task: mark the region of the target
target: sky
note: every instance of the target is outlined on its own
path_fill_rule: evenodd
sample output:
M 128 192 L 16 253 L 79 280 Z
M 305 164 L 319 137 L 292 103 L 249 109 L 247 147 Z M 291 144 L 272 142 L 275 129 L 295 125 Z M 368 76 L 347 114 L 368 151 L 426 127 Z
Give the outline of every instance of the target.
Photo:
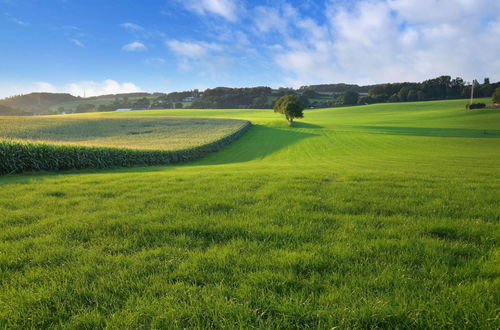
M 211 88 L 219 86 L 236 87 L 268 86 L 273 87 L 299 87 L 303 85 L 327 83 L 346 83 L 367 84 L 408 81 L 421 81 L 441 75 L 461 76 L 467 81 L 488 77 L 493 81 L 500 80 L 500 0 L 304 0 L 300 1 L 262 0 L 0 0 L 0 97 L 39 91 L 52 92 L 68 92 L 74 95 L 84 96 L 142 91 L 165 92 Z

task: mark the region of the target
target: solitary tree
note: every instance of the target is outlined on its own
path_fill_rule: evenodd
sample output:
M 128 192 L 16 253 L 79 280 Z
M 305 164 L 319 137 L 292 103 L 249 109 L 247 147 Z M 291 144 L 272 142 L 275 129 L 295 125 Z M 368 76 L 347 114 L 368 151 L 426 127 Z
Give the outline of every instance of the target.
M 497 87 L 494 92 L 493 94 L 492 101 L 493 104 L 500 104 L 500 87 Z
M 274 106 L 274 112 L 280 113 L 284 114 L 291 127 L 294 118 L 303 118 L 303 105 L 300 99 L 297 95 L 284 95 L 277 99 Z

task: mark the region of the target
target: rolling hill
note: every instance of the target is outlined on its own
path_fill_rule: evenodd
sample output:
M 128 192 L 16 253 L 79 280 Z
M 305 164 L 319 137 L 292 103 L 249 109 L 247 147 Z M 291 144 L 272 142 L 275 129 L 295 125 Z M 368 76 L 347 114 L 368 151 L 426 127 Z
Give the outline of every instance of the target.
M 95 328 L 167 328 L 235 328 L 457 328 L 494 329 L 499 327 L 500 257 L 500 110 L 465 111 L 463 100 L 388 104 L 305 111 L 305 118 L 290 129 L 283 118 L 269 110 L 179 110 L 79 115 L 70 118 L 159 118 L 166 116 L 246 119 L 255 125 L 248 133 L 222 151 L 192 163 L 180 165 L 17 175 L 0 178 L 0 326 L 10 328 L 32 327 Z

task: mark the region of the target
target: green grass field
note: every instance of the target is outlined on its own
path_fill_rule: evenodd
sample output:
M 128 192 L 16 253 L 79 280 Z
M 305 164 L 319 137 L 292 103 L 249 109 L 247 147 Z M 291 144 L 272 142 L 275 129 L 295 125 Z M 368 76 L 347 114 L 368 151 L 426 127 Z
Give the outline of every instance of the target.
M 123 97 L 110 96 L 108 97 L 94 97 L 84 98 L 79 100 L 64 102 L 59 103 L 50 107 L 49 110 L 53 111 L 57 111 L 60 107 L 64 108 L 66 112 L 70 111 L 74 111 L 79 105 L 88 104 L 92 104 L 97 107 L 101 105 L 108 105 L 113 103 L 116 99 L 123 100 Z M 136 96 L 130 97 L 129 95 L 128 101 L 132 103 L 144 97 L 145 96 Z M 146 96 L 146 98 L 152 101 L 157 97 L 155 96 Z
M 97 109 L 101 105 L 110 105 L 118 98 L 114 96 L 108 97 L 96 97 L 84 98 L 80 100 L 64 102 L 59 103 L 50 107 L 48 110 L 55 113 L 62 107 L 67 113 L 71 111 L 75 111 L 79 105 L 88 104 L 93 104 Z M 134 97 L 128 97 L 128 101 L 132 104 L 140 99 L 144 98 L 144 96 L 138 96 Z M 145 96 L 151 103 L 159 96 Z M 183 107 L 190 106 L 191 102 L 182 101 Z M 123 100 L 123 97 L 118 97 L 119 100 Z
M 190 328 L 207 327 L 248 328 L 442 328 L 499 329 L 500 283 L 500 110 L 464 111 L 464 100 L 448 101 L 389 104 L 305 111 L 305 118 L 290 129 L 284 119 L 270 110 L 178 110 L 82 115 L 69 118 L 93 120 L 130 117 L 158 119 L 168 116 L 247 119 L 256 124 L 250 131 L 222 151 L 185 165 L 17 175 L 0 178 L 0 328 Z

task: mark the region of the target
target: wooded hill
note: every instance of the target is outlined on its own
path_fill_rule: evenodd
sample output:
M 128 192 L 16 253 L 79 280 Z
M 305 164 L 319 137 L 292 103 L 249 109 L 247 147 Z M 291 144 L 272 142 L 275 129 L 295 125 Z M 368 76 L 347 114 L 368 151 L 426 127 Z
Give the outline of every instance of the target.
M 3 104 L 0 104 L 0 116 L 16 116 L 33 115 L 20 109 L 7 106 Z
M 20 113 L 25 112 L 32 114 L 42 114 L 46 112 L 48 108 L 63 102 L 74 101 L 79 99 L 79 98 L 67 93 L 29 93 L 31 94 L 13 96 L 0 100 L 0 105 L 6 106 L 10 108 L 17 109 Z
M 470 97 L 472 85 L 459 77 L 453 79 L 449 76 L 442 76 L 417 83 L 413 82 L 391 83 L 361 86 L 354 84 L 326 84 L 303 86 L 297 89 L 289 88 L 282 88 L 274 89 L 264 86 L 245 88 L 215 87 L 207 89 L 203 92 L 196 90 L 166 93 L 149 93 L 141 92 L 121 94 L 114 94 L 83 98 L 64 93 L 34 93 L 9 97 L 0 101 L 4 108 L 0 110 L 0 114 L 10 115 L 71 113 L 80 112 L 111 111 L 122 108 L 135 109 L 171 109 L 188 108 L 211 109 L 252 108 L 272 108 L 276 99 L 284 94 L 295 94 L 300 96 L 305 106 L 310 107 L 328 107 L 340 105 L 367 104 L 391 102 L 421 101 L 466 98 Z M 500 82 L 491 83 L 488 77 L 482 83 L 474 82 L 474 97 L 490 97 L 496 87 L 500 87 Z

